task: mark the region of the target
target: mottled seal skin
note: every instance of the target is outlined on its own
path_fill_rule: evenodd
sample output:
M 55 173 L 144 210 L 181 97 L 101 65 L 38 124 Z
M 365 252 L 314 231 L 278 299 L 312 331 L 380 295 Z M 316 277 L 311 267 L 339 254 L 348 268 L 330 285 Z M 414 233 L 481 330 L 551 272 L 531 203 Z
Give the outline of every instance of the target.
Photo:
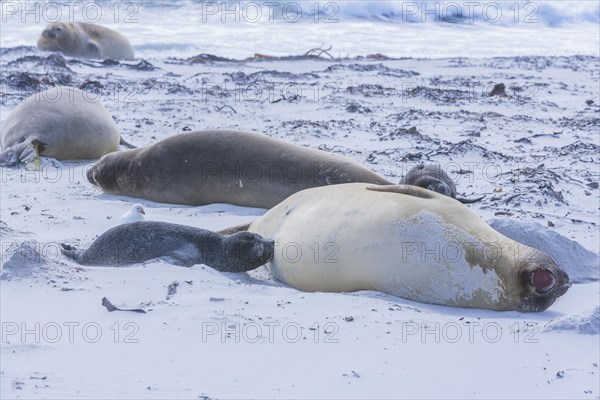
M 115 227 L 100 235 L 87 250 L 78 250 L 66 244 L 61 244 L 62 253 L 82 265 L 115 266 L 134 264 L 156 259 L 162 259 L 176 265 L 187 266 L 198 264 L 205 264 L 222 272 L 241 272 L 255 269 L 267 262 L 273 256 L 273 242 L 253 233 L 242 232 L 227 236 L 203 229 L 169 223 L 153 221 L 140 221 Z
M 119 131 L 112 117 L 100 102 L 96 96 L 71 87 L 58 86 L 28 97 L 12 111 L 4 123 L 0 135 L 0 144 L 3 150 L 0 154 L 0 165 L 6 166 L 28 161 L 40 156 L 51 157 L 62 160 L 87 159 L 96 159 L 117 149 L 120 142 L 130 146 L 120 139 Z
M 87 173 L 88 180 L 105 192 L 148 199 L 163 203 L 173 203 L 199 206 L 214 203 L 226 203 L 250 207 L 271 208 L 295 192 L 312 187 L 353 182 L 365 182 L 379 184 L 392 184 L 385 179 L 350 159 L 325 152 L 296 145 L 253 133 L 224 130 L 205 130 L 175 135 L 149 146 L 107 155 L 101 158 Z
M 457 197 L 457 190 L 453 181 L 441 167 L 440 165 L 430 164 L 419 164 L 414 167 L 401 179 L 400 184 L 413 185 L 427 189 L 455 199 L 464 204 L 474 203 L 482 200 L 485 196 L 473 199 L 468 199 L 460 197 Z
M 571 285 L 568 275 L 546 254 L 518 243 L 498 233 L 460 202 L 432 191 L 409 185 L 385 186 L 353 183 L 304 190 L 289 197 L 252 223 L 247 230 L 275 240 L 275 254 L 266 266 L 275 278 L 298 289 L 308 291 L 341 292 L 364 290 L 376 290 L 415 301 L 451 306 L 528 312 L 541 311 L 553 304 Z
M 66 23 L 58 22 L 48 24 L 39 38 L 37 44 L 38 49 L 45 51 L 58 51 L 68 56 L 90 58 L 129 59 L 134 57 L 134 52 L 129 40 L 119 33 L 108 28 L 94 24 L 81 22 Z

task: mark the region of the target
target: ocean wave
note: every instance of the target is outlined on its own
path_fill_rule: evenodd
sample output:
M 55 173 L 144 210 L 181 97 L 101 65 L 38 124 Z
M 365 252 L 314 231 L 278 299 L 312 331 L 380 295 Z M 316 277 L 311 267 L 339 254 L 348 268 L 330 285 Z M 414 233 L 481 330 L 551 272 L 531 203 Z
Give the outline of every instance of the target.
M 518 1 L 514 2 L 496 1 L 398 1 L 344 1 L 331 2 L 339 6 L 339 17 L 346 17 L 393 22 L 420 22 L 469 23 L 480 22 L 498 24 L 528 24 L 540 23 L 550 26 L 582 22 L 600 23 L 600 2 L 592 1 Z M 323 7 L 322 14 L 326 14 L 328 10 Z
M 361 19 L 390 22 L 421 22 L 466 23 L 483 22 L 499 24 L 539 23 L 551 26 L 582 22 L 600 23 L 600 1 L 509 1 L 433 0 L 353 0 L 291 1 L 287 0 L 266 2 L 257 0 L 189 0 L 176 2 L 152 1 L 142 3 L 148 7 L 173 8 L 197 7 L 212 15 L 234 9 L 235 4 L 252 12 L 257 8 L 275 10 L 275 17 L 283 11 L 294 16 L 299 11 L 304 15 L 303 21 L 319 18 L 334 22 L 344 19 Z
M 236 9 L 243 14 L 245 12 L 253 18 L 257 9 L 261 11 L 264 17 L 270 15 L 276 19 L 294 19 L 299 12 L 303 16 L 294 23 L 318 20 L 329 22 L 341 22 L 353 19 L 400 23 L 475 23 L 480 22 L 505 25 L 518 24 L 533 24 L 538 23 L 550 26 L 587 22 L 600 24 L 600 1 L 549 1 L 507 1 L 435 0 L 343 0 L 297 1 L 283 0 L 279 1 L 247 0 L 186 0 L 171 2 L 150 0 L 141 2 L 134 2 L 145 8 L 171 10 L 185 9 L 197 16 L 211 17 L 229 15 L 229 19 L 234 14 L 226 12 Z M 109 4 L 112 0 L 95 0 L 95 2 Z

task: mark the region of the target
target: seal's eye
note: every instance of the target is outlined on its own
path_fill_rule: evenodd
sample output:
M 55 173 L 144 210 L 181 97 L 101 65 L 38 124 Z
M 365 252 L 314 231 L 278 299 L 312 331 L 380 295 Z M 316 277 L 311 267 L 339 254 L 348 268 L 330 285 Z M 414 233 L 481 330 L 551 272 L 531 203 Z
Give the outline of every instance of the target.
M 533 272 L 530 278 L 532 286 L 533 285 L 537 292 L 542 293 L 546 293 L 554 287 L 556 280 L 555 276 L 549 271 L 544 269 L 540 269 Z

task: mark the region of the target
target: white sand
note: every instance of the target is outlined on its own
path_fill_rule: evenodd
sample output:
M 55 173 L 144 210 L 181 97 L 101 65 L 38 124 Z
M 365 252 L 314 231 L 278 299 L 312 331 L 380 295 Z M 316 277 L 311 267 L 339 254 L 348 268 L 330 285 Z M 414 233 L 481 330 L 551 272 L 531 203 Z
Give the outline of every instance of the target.
M 272 280 L 262 268 L 249 274 L 223 274 L 201 265 L 187 269 L 159 263 L 125 268 L 81 268 L 58 255 L 59 241 L 85 246 L 115 224 L 134 202 L 143 204 L 147 218 L 215 229 L 251 221 L 265 211 L 224 205 L 187 207 L 103 194 L 88 183 L 83 172 L 91 162 L 62 162 L 43 160 L 40 167 L 1 168 L 2 262 L 24 240 L 37 240 L 39 251 L 55 263 L 49 270 L 34 269 L 30 276 L 0 281 L 2 332 L 0 384 L 2 398 L 386 398 L 599 398 L 598 282 L 576 284 L 554 305 L 542 313 L 497 312 L 426 305 L 374 292 L 344 293 L 304 293 Z M 21 60 L 2 76 L 41 79 L 45 70 L 54 81 L 68 75 L 77 87 L 87 81 L 102 83 L 101 99 L 116 119 L 126 140 L 142 146 L 186 129 L 229 128 L 257 131 L 302 145 L 325 148 L 351 157 L 395 181 L 418 161 L 434 161 L 447 167 L 464 196 L 486 194 L 485 200 L 469 207 L 487 220 L 495 214 L 518 221 L 537 222 L 597 253 L 599 240 L 598 222 L 598 58 L 494 58 L 490 59 L 390 60 L 284 60 L 189 65 L 175 60 L 149 59 L 158 69 L 143 72 L 123 65 L 110 66 L 92 62 L 67 64 L 73 72 L 43 63 L 44 59 Z M 2 118 L 33 90 L 10 88 L 0 107 Z M 100 302 L 105 296 L 120 308 L 145 308 L 148 313 L 107 312 Z M 25 55 L 41 55 L 25 48 L 3 54 L 2 66 Z M 509 98 L 490 97 L 486 94 L 500 81 L 506 84 Z M 179 281 L 178 292 L 166 301 L 167 285 Z M 209 92 L 216 83 L 224 90 Z M 457 175 L 460 168 L 474 173 Z M 406 131 L 414 125 L 420 134 Z

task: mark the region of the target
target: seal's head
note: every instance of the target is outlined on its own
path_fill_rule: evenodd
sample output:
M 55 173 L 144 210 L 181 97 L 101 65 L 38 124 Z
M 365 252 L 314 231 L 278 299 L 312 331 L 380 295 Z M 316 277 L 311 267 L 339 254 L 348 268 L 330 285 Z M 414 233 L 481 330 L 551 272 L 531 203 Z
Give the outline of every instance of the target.
M 86 175 L 89 182 L 108 193 L 117 193 L 120 188 L 120 182 L 124 180 L 127 181 L 127 174 L 131 166 L 126 157 L 120 157 L 120 153 L 110 153 L 105 155 L 87 170 Z M 131 184 L 135 184 L 135 182 L 130 182 Z
M 404 184 L 416 186 L 424 188 L 441 194 L 455 199 L 464 204 L 474 203 L 482 200 L 484 196 L 472 199 L 457 197 L 457 190 L 454 183 L 448 174 L 444 171 L 440 165 L 432 164 L 419 164 L 412 168 L 400 182 L 400 184 Z
M 72 39 L 72 35 L 69 34 L 69 25 L 59 22 L 48 24 L 42 33 L 37 43 L 38 49 L 45 51 L 63 51 L 71 46 Z
M 401 183 L 420 187 L 431 190 L 446 196 L 454 198 L 456 197 L 457 193 L 455 185 L 452 180 L 442 168 L 440 165 L 428 164 L 429 165 L 419 164 L 412 168 L 401 181 Z
M 274 252 L 274 241 L 266 239 L 256 233 L 246 232 L 239 232 L 229 236 L 224 239 L 224 252 L 223 256 L 224 260 L 228 265 L 229 270 L 247 271 L 257 268 L 272 259 Z
M 518 311 L 529 312 L 543 311 L 549 307 L 572 286 L 568 275 L 557 264 L 551 257 L 540 251 L 534 250 L 531 255 L 527 256 L 521 263 L 517 280 L 518 284 L 521 289 L 521 306 Z

